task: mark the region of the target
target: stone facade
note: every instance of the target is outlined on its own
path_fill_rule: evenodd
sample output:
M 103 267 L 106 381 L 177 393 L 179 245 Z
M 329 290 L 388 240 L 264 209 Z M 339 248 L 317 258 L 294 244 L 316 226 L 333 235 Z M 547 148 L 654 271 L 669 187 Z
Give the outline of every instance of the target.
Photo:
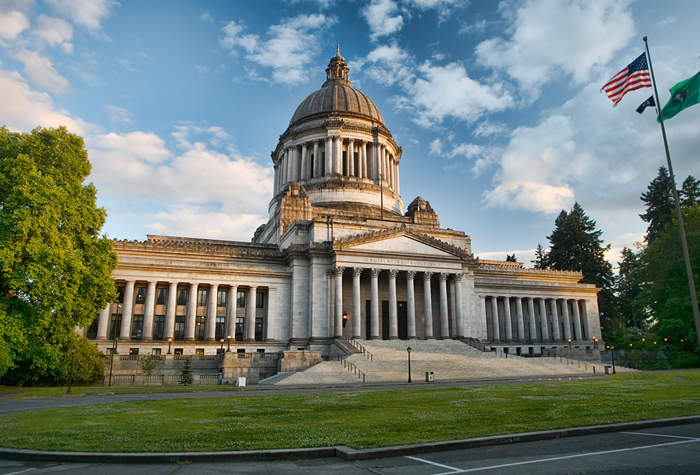
M 601 346 L 596 286 L 580 283 L 582 273 L 527 269 L 519 263 L 478 260 L 471 252 L 471 239 L 463 232 L 440 228 L 439 216 L 425 199 L 417 197 L 404 214 L 399 185 L 400 150 L 371 100 L 352 87 L 344 59 L 337 53 L 329 66 L 325 85 L 302 102 L 272 155 L 275 172 L 273 196 L 269 208 L 269 221 L 259 227 L 250 243 L 149 235 L 146 241 L 114 241 L 119 263 L 114 275 L 120 299 L 101 311 L 90 328 L 81 329 L 106 355 L 118 337 L 120 353 L 158 354 L 266 354 L 293 351 L 328 357 L 333 339 L 461 339 L 484 349 L 494 348 L 523 355 L 539 355 L 546 349 L 572 345 L 583 350 Z

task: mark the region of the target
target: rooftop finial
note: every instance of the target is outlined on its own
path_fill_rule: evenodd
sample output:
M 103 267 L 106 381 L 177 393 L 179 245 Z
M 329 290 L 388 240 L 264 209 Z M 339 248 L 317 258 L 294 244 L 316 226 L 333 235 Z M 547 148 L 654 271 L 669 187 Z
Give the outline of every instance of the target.
M 334 56 L 339 57 L 340 57 L 339 46 L 338 44 L 336 50 L 336 55 Z

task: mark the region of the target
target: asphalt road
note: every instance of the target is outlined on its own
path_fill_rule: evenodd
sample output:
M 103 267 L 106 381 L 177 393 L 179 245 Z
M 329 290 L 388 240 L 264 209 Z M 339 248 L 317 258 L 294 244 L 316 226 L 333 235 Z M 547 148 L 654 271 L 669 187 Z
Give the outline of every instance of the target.
M 491 475 L 536 474 L 549 475 L 564 474 L 629 475 L 696 475 L 700 473 L 700 424 L 672 427 L 533 442 L 491 447 L 435 453 L 427 455 L 396 457 L 369 461 L 345 462 L 336 458 L 275 462 L 266 462 L 167 464 L 135 464 L 123 465 L 101 464 L 69 464 L 22 462 L 0 460 L 0 475 L 57 473 L 115 475 L 133 474 L 178 475 L 202 474 L 264 474 L 287 475 L 295 474 L 392 475 L 444 475 L 464 473 L 483 473 Z

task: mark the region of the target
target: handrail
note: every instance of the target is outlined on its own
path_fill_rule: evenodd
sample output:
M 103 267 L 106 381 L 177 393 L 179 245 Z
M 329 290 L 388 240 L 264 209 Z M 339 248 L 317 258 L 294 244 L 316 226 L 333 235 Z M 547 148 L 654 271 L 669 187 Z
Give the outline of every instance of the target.
M 354 364 L 345 360 L 342 360 L 343 366 L 345 368 L 350 372 L 352 372 L 356 375 L 357 375 L 360 380 L 361 378 L 364 384 L 366 381 L 366 374 L 361 370 Z
M 373 355 L 362 345 L 354 339 L 345 336 L 345 339 L 350 343 L 356 348 L 361 351 L 363 355 L 372 361 L 373 361 Z

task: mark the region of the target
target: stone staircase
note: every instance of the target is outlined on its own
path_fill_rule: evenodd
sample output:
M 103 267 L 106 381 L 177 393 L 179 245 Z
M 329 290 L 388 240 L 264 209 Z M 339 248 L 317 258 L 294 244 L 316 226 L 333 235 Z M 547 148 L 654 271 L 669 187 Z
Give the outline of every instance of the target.
M 267 381 L 273 379 L 274 377 L 267 379 L 265 384 L 286 385 L 310 385 L 319 384 L 323 385 L 330 384 L 361 384 L 361 380 L 354 374 L 346 370 L 341 361 L 325 361 L 303 371 L 295 373 L 286 373 L 290 375 L 277 382 L 267 383 Z

